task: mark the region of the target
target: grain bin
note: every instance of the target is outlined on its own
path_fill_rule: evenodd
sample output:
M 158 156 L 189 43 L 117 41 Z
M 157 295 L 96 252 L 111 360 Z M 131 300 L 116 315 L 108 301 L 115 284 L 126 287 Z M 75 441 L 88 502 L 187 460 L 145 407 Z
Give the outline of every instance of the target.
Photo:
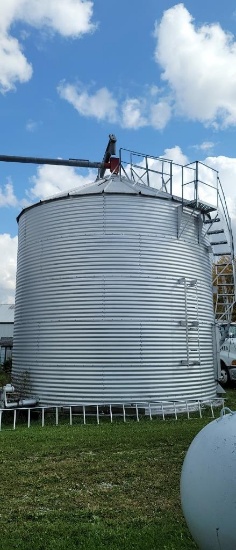
M 38 396 L 41 404 L 62 405 L 85 403 L 91 404 L 172 400 L 210 399 L 216 396 L 215 347 L 213 333 L 214 321 L 209 240 L 204 234 L 202 207 L 197 209 L 169 193 L 130 179 L 120 174 L 104 178 L 76 190 L 25 208 L 18 217 L 19 233 L 14 338 L 14 353 L 13 370 L 15 377 L 25 371 L 30 375 L 32 393 Z

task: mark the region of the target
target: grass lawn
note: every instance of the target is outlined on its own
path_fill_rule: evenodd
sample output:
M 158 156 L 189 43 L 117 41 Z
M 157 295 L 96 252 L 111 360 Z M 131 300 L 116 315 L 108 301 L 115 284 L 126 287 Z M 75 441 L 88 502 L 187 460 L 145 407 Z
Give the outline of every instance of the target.
M 179 483 L 182 464 L 189 445 L 194 437 L 210 419 L 157 420 L 148 420 L 121 422 L 69 426 L 65 425 L 40 427 L 36 425 L 30 428 L 20 427 L 15 431 L 5 430 L 0 433 L 0 491 L 1 495 L 0 526 L 0 549 L 9 550 L 108 550 L 189 550 L 197 548 L 188 531 L 180 508 Z M 228 391 L 226 405 L 236 410 L 236 390 Z

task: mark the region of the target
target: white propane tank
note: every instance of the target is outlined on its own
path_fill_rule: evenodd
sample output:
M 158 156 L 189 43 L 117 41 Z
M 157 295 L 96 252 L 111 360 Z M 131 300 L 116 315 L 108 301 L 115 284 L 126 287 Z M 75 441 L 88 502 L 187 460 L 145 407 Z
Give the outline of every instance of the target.
M 181 477 L 181 502 L 184 515 L 191 534 L 201 550 L 236 550 L 236 413 L 226 408 L 221 411 L 221 417 L 213 421 L 200 431 L 191 444 L 184 461 Z M 230 414 L 225 414 L 226 410 Z

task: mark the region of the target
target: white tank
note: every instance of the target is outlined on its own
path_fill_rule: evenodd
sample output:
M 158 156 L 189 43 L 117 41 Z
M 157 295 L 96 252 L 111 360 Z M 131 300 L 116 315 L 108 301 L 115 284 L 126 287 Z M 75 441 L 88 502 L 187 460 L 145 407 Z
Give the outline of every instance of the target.
M 235 528 L 236 514 L 236 480 L 235 476 L 236 462 L 236 413 L 231 412 L 212 422 L 200 431 L 191 444 L 184 461 L 181 478 L 181 498 L 183 511 L 192 536 L 201 550 L 234 550 L 236 546 L 236 532 Z
M 182 212 L 182 203 L 165 193 L 118 176 L 113 176 L 71 192 L 24 209 L 19 216 L 19 240 L 14 335 L 13 372 L 16 377 L 25 370 L 30 378 L 31 390 L 43 404 L 110 403 L 168 400 L 210 399 L 216 396 L 213 331 L 214 320 L 212 297 L 211 268 L 208 242 L 203 238 L 201 214 L 185 206 Z

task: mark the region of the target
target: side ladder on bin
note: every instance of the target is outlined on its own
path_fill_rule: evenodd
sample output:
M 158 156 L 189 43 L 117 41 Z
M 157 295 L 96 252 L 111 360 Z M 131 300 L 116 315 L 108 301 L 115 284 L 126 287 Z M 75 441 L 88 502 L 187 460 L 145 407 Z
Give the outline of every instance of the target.
M 200 349 L 199 324 L 198 299 L 197 279 L 188 280 L 186 277 L 183 277 L 178 280 L 178 284 L 183 285 L 184 290 L 185 308 L 185 319 L 179 322 L 181 326 L 185 327 L 186 335 L 186 347 L 187 355 L 186 359 L 181 360 L 181 364 L 189 367 L 201 364 Z

